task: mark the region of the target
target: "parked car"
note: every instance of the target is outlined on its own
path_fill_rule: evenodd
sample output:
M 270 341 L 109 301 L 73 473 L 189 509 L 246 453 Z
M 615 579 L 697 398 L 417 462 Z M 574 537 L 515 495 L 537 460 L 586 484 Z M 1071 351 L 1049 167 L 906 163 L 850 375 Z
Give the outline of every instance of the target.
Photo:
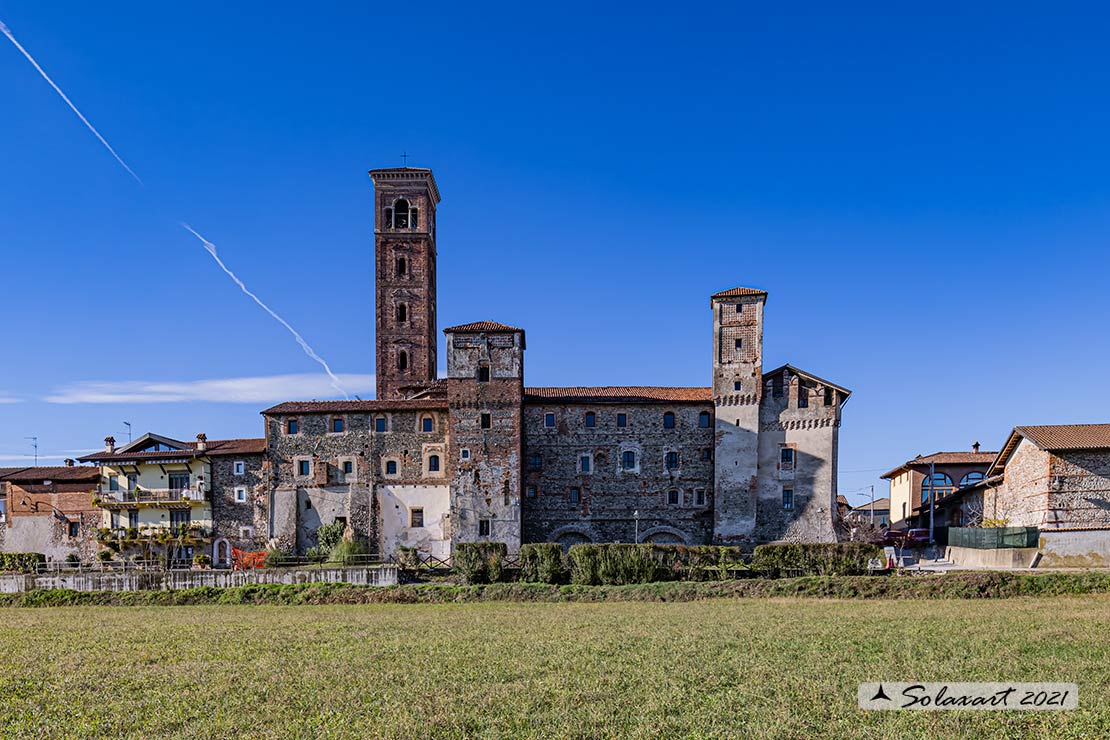
M 928 528 L 914 528 L 907 531 L 905 535 L 905 540 L 904 547 L 923 547 L 928 545 L 930 541 L 930 533 Z
M 872 540 L 872 544 L 878 545 L 883 547 L 892 546 L 902 548 L 905 536 L 905 532 L 900 530 L 887 529 Z

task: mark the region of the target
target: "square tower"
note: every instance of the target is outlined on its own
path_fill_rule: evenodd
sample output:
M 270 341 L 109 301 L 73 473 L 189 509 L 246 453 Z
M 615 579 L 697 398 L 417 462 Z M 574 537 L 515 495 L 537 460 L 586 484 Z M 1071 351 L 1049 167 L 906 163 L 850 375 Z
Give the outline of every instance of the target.
M 433 175 L 430 169 L 402 167 L 369 171 L 375 188 L 376 348 L 377 400 L 394 400 L 406 397 L 404 389 L 428 384 L 435 380 L 437 372 L 436 281 L 436 208 L 441 198 Z
M 713 317 L 713 396 L 715 408 L 714 503 L 714 540 L 721 544 L 734 544 L 748 539 L 755 530 L 757 510 L 760 405 L 762 394 L 763 311 L 767 293 L 757 289 L 738 287 L 714 294 L 711 298 Z

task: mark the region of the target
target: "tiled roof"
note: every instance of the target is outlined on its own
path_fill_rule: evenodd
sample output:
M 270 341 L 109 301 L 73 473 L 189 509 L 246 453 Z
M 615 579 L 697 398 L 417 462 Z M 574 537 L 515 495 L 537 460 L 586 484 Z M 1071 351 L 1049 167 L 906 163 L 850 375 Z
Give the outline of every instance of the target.
M 533 387 L 525 388 L 524 403 L 565 402 L 608 403 L 712 403 L 712 389 L 707 387 L 614 386 L 596 386 L 594 387 Z
M 845 399 L 853 393 L 849 389 L 826 380 L 820 377 L 787 363 L 767 372 L 764 372 L 762 377 L 764 381 L 769 378 L 780 373 L 785 370 L 789 370 L 794 375 L 804 377 L 821 385 L 830 387 L 835 389 L 843 394 Z
M 1020 426 L 1015 429 L 1040 448 L 1047 450 L 1066 450 L 1105 449 L 1110 448 L 1110 424 L 1078 424 L 1070 425 Z
M 51 480 L 57 482 L 97 482 L 100 477 L 100 469 L 95 466 L 38 466 L 34 467 L 16 467 L 0 468 L 0 481 L 4 481 L 16 483 L 40 483 L 45 480 Z
M 245 438 L 243 439 L 217 440 L 207 440 L 207 450 L 201 452 L 197 450 L 195 441 L 183 443 L 186 449 L 178 450 L 127 452 L 118 451 L 114 453 L 100 452 L 80 457 L 80 461 L 107 462 L 122 460 L 152 460 L 202 456 L 222 456 L 256 454 L 263 454 L 267 447 L 265 438 Z
M 511 326 L 490 320 L 473 322 L 444 329 L 443 333 L 460 332 L 491 332 L 496 333 L 519 332 L 524 333 L 523 329 Z
M 746 296 L 766 296 L 767 292 L 762 290 L 745 287 L 734 287 L 734 288 L 718 292 L 712 295 L 711 298 L 737 297 Z
M 999 453 L 992 452 L 952 451 L 950 452 L 939 452 L 924 456 L 920 455 L 910 460 L 882 475 L 881 478 L 885 479 L 894 477 L 903 471 L 911 468 L 919 470 L 934 465 L 973 465 L 978 464 L 989 467 Z
M 308 413 L 371 412 L 378 411 L 443 409 L 447 408 L 447 401 L 445 399 L 379 400 L 322 401 L 292 401 L 282 403 L 264 410 L 260 413 L 267 415 L 274 415 Z
M 874 511 L 884 510 L 889 511 L 890 507 L 890 497 L 884 497 L 875 500 L 873 504 Z M 872 510 L 872 502 L 869 501 L 865 503 L 853 508 L 853 511 L 858 512 L 868 512 Z

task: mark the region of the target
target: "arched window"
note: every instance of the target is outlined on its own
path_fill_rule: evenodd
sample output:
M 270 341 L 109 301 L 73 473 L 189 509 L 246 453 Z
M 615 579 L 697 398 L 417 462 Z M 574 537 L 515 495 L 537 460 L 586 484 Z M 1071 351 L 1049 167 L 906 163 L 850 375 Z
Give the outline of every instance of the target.
M 405 351 L 400 351 L 398 358 L 398 370 L 404 371 L 408 369 L 408 353 Z
M 397 258 L 396 263 L 396 274 L 403 277 L 408 275 L 408 263 L 406 258 L 402 256 Z
M 699 428 L 710 428 L 711 424 L 711 415 L 708 411 L 704 411 L 699 414 Z
M 409 213 L 410 207 L 407 199 L 401 198 L 394 202 L 393 207 L 393 228 L 402 229 L 409 228 Z
M 401 303 L 396 306 L 396 319 L 398 323 L 405 323 L 407 320 L 407 304 Z
M 934 473 L 931 479 L 927 474 L 922 483 L 921 502 L 924 504 L 928 503 L 931 495 L 935 495 L 938 500 L 950 494 L 954 489 L 952 480 L 946 473 Z
M 398 468 L 397 461 L 393 460 L 388 460 L 386 463 L 386 471 L 385 471 L 387 475 L 396 475 Z
M 428 472 L 439 472 L 440 468 L 440 459 L 439 455 L 433 454 L 428 457 Z
M 984 479 L 984 474 L 979 472 L 972 472 L 964 475 L 960 482 L 960 488 L 976 484 Z
M 669 411 L 664 414 L 663 419 L 663 425 L 665 429 L 671 429 L 675 428 L 675 414 Z

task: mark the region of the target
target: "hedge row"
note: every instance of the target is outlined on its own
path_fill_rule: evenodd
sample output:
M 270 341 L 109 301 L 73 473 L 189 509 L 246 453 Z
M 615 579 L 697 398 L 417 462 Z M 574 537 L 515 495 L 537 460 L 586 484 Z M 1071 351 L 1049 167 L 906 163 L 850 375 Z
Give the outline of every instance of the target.
M 31 573 L 36 571 L 37 566 L 46 562 L 46 556 L 42 553 L 0 553 L 0 572 L 16 572 Z
M 507 544 L 498 542 L 479 542 L 475 543 L 460 543 L 455 546 L 452 563 L 453 569 L 460 574 L 466 584 L 475 584 L 496 583 L 502 579 L 504 558 L 507 552 Z
M 869 561 L 873 559 L 883 560 L 883 550 L 880 546 L 866 543 L 789 543 L 760 545 L 755 548 L 753 555 L 752 568 L 771 577 L 781 577 L 787 575 L 862 575 L 867 573 Z
M 517 583 L 462 586 L 432 584 L 382 587 L 357 586 L 341 584 L 254 585 L 231 588 L 202 588 L 176 591 L 98 592 L 48 590 L 17 594 L 0 594 L 0 607 L 115 606 L 264 605 L 302 605 L 403 603 L 524 602 L 684 602 L 715 598 L 772 598 L 791 597 L 855 599 L 986 599 L 1110 593 L 1110 572 L 1061 573 L 955 572 L 941 575 L 889 576 L 816 576 L 781 579 L 751 579 L 722 582 L 678 582 L 607 586 L 552 585 Z

